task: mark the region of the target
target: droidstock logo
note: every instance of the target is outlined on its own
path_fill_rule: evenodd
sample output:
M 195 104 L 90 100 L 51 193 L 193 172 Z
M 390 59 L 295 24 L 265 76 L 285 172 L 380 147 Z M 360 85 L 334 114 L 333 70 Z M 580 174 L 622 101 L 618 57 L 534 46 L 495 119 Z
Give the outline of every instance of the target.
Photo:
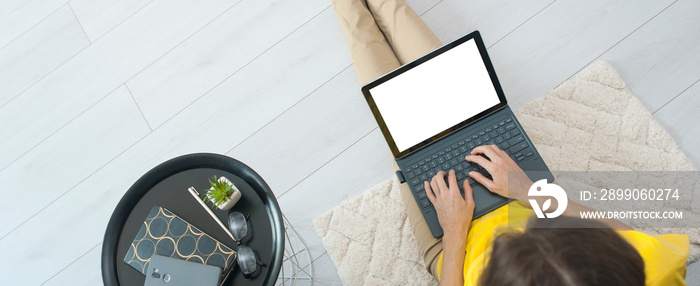
M 541 208 L 540 207 L 535 199 L 528 199 L 531 205 L 538 218 L 548 218 L 555 218 L 561 215 L 565 211 L 568 204 L 568 198 L 564 190 L 559 186 L 555 184 L 547 184 L 546 178 L 536 182 L 529 188 L 528 197 L 542 197 L 546 196 L 553 197 L 557 202 L 557 209 L 552 212 L 544 213 L 546 211 L 551 207 L 551 198 L 546 200 L 543 204 Z

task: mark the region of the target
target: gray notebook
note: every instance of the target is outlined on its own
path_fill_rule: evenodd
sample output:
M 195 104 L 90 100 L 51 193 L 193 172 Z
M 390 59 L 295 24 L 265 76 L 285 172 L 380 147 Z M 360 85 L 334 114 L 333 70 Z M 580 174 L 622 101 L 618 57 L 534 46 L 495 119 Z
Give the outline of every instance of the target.
M 157 255 L 152 255 L 150 261 L 146 274 L 145 286 L 157 286 L 161 285 L 174 286 L 187 286 L 191 285 L 206 286 L 218 286 L 221 276 L 221 268 L 169 257 Z

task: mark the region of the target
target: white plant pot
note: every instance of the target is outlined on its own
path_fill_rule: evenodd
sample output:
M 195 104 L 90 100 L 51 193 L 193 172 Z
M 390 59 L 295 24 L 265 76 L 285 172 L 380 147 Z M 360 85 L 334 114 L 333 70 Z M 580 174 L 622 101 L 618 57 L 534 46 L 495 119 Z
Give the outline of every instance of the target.
M 218 180 L 218 181 L 228 183 L 234 191 L 227 201 L 219 205 L 217 205 L 218 208 L 222 210 L 228 210 L 232 208 L 240 199 L 242 196 L 240 190 L 231 182 L 226 178 L 222 176 Z M 213 191 L 213 187 L 209 189 Z

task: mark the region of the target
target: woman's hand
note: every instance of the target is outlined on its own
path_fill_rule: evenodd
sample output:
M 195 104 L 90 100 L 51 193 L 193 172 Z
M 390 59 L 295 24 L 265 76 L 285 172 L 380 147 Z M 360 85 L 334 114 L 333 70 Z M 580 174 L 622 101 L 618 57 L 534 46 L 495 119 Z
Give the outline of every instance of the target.
M 469 176 L 484 186 L 492 192 L 505 197 L 522 201 L 526 199 L 529 188 L 533 183 L 516 163 L 508 156 L 506 152 L 500 149 L 495 145 L 486 145 L 477 147 L 472 150 L 471 155 L 464 157 L 468 161 L 473 162 L 478 164 L 488 171 L 493 179 L 489 179 L 479 172 L 470 171 Z M 488 156 L 487 160 L 482 155 Z
M 433 177 L 431 183 L 425 182 L 424 183 L 427 196 L 435 208 L 437 213 L 439 222 L 444 232 L 444 238 L 453 238 L 463 240 L 465 243 L 469 226 L 472 220 L 475 205 L 472 190 L 467 180 L 464 181 L 463 187 L 465 195 L 461 195 L 456 178 L 455 171 L 451 170 L 448 177 L 449 186 L 445 181 L 445 172 L 441 171 Z
M 472 220 L 475 205 L 472 190 L 467 179 L 463 181 L 464 197 L 461 195 L 456 178 L 455 171 L 451 170 L 448 177 L 449 187 L 445 180 L 445 172 L 441 171 L 433 177 L 431 182 L 424 182 L 426 193 L 429 199 L 434 206 L 438 215 L 438 219 L 444 233 L 442 240 L 443 244 L 443 265 L 440 279 L 441 285 L 464 285 L 463 273 L 468 232 L 470 224 Z

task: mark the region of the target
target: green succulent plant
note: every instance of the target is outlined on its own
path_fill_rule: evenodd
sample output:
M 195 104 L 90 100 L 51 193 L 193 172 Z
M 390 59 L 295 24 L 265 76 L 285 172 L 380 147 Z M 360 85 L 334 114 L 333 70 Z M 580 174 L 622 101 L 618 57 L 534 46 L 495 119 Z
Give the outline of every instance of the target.
M 211 185 L 212 189 L 209 189 L 206 196 L 210 201 L 216 205 L 220 205 L 224 203 L 230 199 L 230 196 L 237 191 L 230 186 L 227 182 L 223 181 L 219 181 L 217 177 L 213 176 L 209 181 Z

